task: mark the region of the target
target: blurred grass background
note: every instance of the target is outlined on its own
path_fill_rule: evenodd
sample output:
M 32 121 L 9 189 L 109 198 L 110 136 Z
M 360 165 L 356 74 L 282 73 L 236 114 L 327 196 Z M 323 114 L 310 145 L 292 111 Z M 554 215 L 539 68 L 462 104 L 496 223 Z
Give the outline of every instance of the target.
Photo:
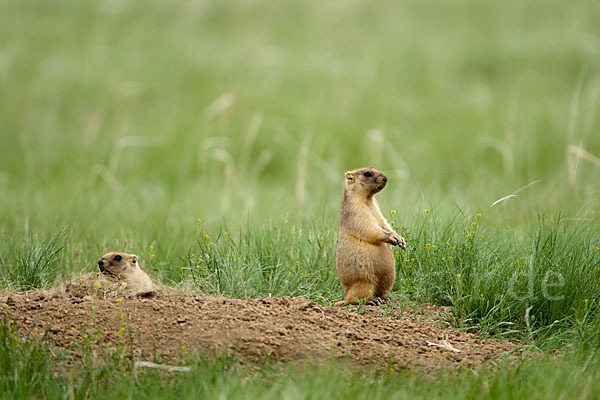
M 203 1 L 148 2 L 122 1 L 83 2 L 2 1 L 0 8 L 0 148 L 1 221 L 6 232 L 53 232 L 67 224 L 72 235 L 95 248 L 119 245 L 117 239 L 182 243 L 201 217 L 209 228 L 287 218 L 335 222 L 344 170 L 372 164 L 390 175 L 390 185 L 381 196 L 382 209 L 395 208 L 405 218 L 425 208 L 486 212 L 492 202 L 531 182 L 542 180 L 488 215 L 512 228 L 527 225 L 542 212 L 576 218 L 597 216 L 600 175 L 599 97 L 600 93 L 600 7 L 597 2 L 507 2 L 384 1 L 375 5 L 358 1 L 308 2 Z M 571 144 L 597 158 L 583 159 L 568 149 Z

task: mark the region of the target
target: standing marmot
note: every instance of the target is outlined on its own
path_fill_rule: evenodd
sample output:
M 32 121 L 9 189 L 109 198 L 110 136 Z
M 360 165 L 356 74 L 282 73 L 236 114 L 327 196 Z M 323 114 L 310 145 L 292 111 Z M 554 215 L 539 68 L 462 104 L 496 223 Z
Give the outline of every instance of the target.
M 98 261 L 98 265 L 101 272 L 110 279 L 116 279 L 125 283 L 126 288 L 133 294 L 143 296 L 153 296 L 158 289 L 146 272 L 142 270 L 138 263 L 138 257 L 133 254 L 115 252 L 111 252 L 102 256 Z
M 344 286 L 345 296 L 343 301 L 335 302 L 336 306 L 355 304 L 360 300 L 370 301 L 376 299 L 384 299 L 393 286 L 395 275 L 395 261 L 391 250 L 388 244 L 397 245 L 405 250 L 405 240 L 392 229 L 383 216 L 378 206 L 374 196 L 386 186 L 387 177 L 378 170 L 370 168 L 362 168 L 346 172 L 345 177 L 343 199 L 340 209 L 340 223 L 336 253 L 336 270 Z

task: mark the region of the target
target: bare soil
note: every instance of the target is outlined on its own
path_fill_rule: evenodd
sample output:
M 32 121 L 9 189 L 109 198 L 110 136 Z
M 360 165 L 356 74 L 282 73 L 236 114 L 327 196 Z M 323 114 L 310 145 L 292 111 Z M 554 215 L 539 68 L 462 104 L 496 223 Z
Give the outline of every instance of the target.
M 201 352 L 208 355 L 226 351 L 243 364 L 264 363 L 265 359 L 278 361 L 323 360 L 331 358 L 348 361 L 352 364 L 399 368 L 413 368 L 426 371 L 463 366 L 475 368 L 492 365 L 498 357 L 515 348 L 514 344 L 493 339 L 482 340 L 468 333 L 453 330 L 443 322 L 449 311 L 443 308 L 420 307 L 416 310 L 397 300 L 391 300 L 387 305 L 340 308 L 324 307 L 303 298 L 234 299 L 218 297 L 206 297 L 191 293 L 160 294 L 153 298 L 96 298 L 92 296 L 68 297 L 40 292 L 0 294 L 0 308 L 16 321 L 19 334 L 25 337 L 45 335 L 52 351 L 77 357 L 77 346 L 72 345 L 92 337 L 94 345 L 106 349 L 128 341 L 130 329 L 135 359 L 179 364 L 183 353 Z M 430 343 L 447 345 L 441 348 Z

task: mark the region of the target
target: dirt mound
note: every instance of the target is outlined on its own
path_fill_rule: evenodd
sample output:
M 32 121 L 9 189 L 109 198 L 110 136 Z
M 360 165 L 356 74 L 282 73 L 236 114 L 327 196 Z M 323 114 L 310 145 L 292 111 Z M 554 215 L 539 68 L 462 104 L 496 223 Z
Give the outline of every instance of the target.
M 470 334 L 441 327 L 440 315 L 446 311 L 442 309 L 415 311 L 399 303 L 392 302 L 380 307 L 366 306 L 359 310 L 324 307 L 302 298 L 272 298 L 243 300 L 200 296 L 188 293 L 162 294 L 152 299 L 132 298 L 118 299 L 85 297 L 81 298 L 54 296 L 42 293 L 10 293 L 0 297 L 0 308 L 16 321 L 20 334 L 25 336 L 40 335 L 47 331 L 48 341 L 54 350 L 72 350 L 72 343 L 92 337 L 97 344 L 106 348 L 127 340 L 130 328 L 135 359 L 177 363 L 182 351 L 211 353 L 215 351 L 232 351 L 240 363 L 261 363 L 266 359 L 288 361 L 334 357 L 362 365 L 393 366 L 397 368 L 421 368 L 428 372 L 438 368 L 464 365 L 475 367 L 491 364 L 493 358 L 514 348 L 512 344 L 491 339 L 481 341 Z M 383 311 L 393 316 L 382 316 Z

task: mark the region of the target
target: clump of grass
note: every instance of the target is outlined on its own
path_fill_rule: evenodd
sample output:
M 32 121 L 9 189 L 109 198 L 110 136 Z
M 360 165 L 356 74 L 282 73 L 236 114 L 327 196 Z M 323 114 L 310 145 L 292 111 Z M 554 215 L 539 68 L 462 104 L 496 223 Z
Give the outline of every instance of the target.
M 482 224 L 482 215 L 478 213 L 471 218 L 464 217 L 437 219 L 427 211 L 417 218 L 411 229 L 405 229 L 408 247 L 406 252 L 396 251 L 399 270 L 396 289 L 420 301 L 453 306 L 454 315 L 461 326 L 491 333 L 509 333 L 530 334 L 535 331 L 539 334 L 549 335 L 565 327 L 573 327 L 573 318 L 585 315 L 589 318 L 596 313 L 595 303 L 600 296 L 600 253 L 593 227 L 579 226 L 559 218 L 553 221 L 540 220 L 535 231 L 527 238 L 521 238 Z
M 64 233 L 64 229 L 62 229 L 50 237 L 39 239 L 35 236 L 31 236 L 25 241 L 10 237 L 2 242 L 0 253 L 0 279 L 5 287 L 9 287 L 24 290 L 45 287 L 54 283 L 57 276 L 58 268 L 58 255 L 65 248 L 66 244 Z
M 313 226 L 292 225 L 280 227 L 272 226 L 266 229 L 252 228 L 234 238 L 228 231 L 219 232 L 214 238 L 207 233 L 200 232 L 197 244 L 184 259 L 185 265 L 184 269 L 188 271 L 195 286 L 205 292 L 212 294 L 224 294 L 235 297 L 302 296 L 323 302 L 329 301 L 340 288 L 334 267 L 334 249 L 331 245 L 335 241 L 333 233 L 330 229 L 321 230 Z

